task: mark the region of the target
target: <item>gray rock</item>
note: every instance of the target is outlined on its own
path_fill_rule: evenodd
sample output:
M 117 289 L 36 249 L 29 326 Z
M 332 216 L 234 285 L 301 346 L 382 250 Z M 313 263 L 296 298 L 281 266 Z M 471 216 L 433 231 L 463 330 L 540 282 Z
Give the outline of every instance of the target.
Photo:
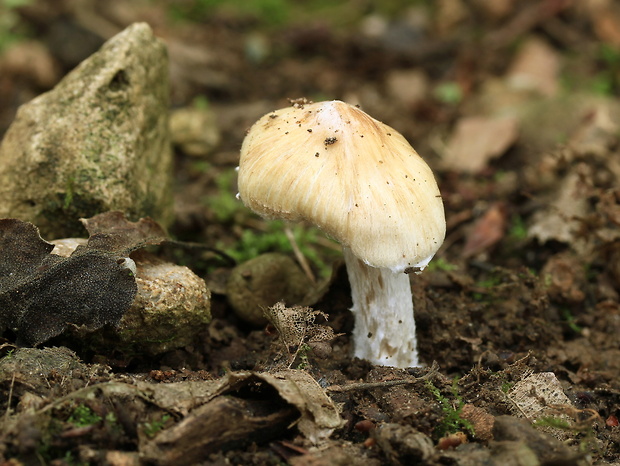
M 0 147 L 0 217 L 12 217 L 31 222 L 38 226 L 43 236 L 54 237 L 74 236 L 84 231 L 77 219 L 109 210 L 121 210 L 131 217 L 151 216 L 165 226 L 172 220 L 171 176 L 172 160 L 168 126 L 168 64 L 166 46 L 153 35 L 149 25 L 137 22 L 105 43 L 102 48 L 65 77 L 53 90 L 38 97 L 20 108 Z

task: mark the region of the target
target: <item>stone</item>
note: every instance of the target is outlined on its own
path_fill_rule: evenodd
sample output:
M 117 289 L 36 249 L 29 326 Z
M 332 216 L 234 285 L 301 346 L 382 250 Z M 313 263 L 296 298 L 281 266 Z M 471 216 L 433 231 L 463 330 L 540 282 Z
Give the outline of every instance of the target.
M 168 64 L 166 48 L 163 42 L 154 37 L 150 27 L 143 22 L 132 25 L 105 43 L 99 51 L 84 61 L 64 78 L 53 90 L 39 96 L 21 107 L 0 146 L 0 217 L 13 217 L 36 224 L 44 237 L 59 237 L 78 236 L 84 232 L 78 218 L 91 217 L 106 210 L 122 210 L 130 217 L 152 217 L 163 225 L 169 225 L 173 216 L 171 188 L 172 156 L 168 125 Z
M 433 443 L 429 437 L 410 426 L 390 423 L 380 425 L 375 434 L 376 442 L 390 460 L 390 464 L 419 464 L 428 460 L 434 455 L 435 451 Z
M 173 110 L 170 115 L 170 126 L 171 136 L 173 144 L 179 147 L 185 154 L 196 157 L 206 157 L 220 143 L 221 137 L 217 122 L 217 115 L 207 108 L 186 107 Z
M 587 462 L 580 453 L 573 451 L 566 445 L 552 436 L 537 430 L 528 421 L 507 415 L 496 416 L 493 431 L 493 437 L 496 442 L 491 443 L 491 450 L 497 450 L 512 451 L 514 455 L 518 449 L 523 460 L 516 464 L 523 465 L 536 464 L 532 459 L 532 452 L 541 464 L 569 464 L 579 466 L 585 466 Z M 509 449 L 504 442 L 515 442 Z
M 141 251 L 137 251 L 132 254 L 136 269 L 137 294 L 130 308 L 124 313 L 117 328 L 107 328 L 90 335 L 83 339 L 95 349 L 104 352 L 112 345 L 121 352 L 139 352 L 155 355 L 193 344 L 197 335 L 204 330 L 211 319 L 211 293 L 204 280 L 188 268 L 164 261 L 151 254 Z M 70 256 L 77 246 L 86 244 L 86 240 L 81 238 L 66 238 L 52 241 L 55 247 L 52 253 L 66 257 Z
M 146 253 L 139 253 L 135 258 L 137 268 L 136 279 L 138 290 L 136 297 L 131 307 L 123 316 L 114 333 L 118 339 L 117 344 L 154 355 L 193 344 L 198 334 L 205 329 L 210 320 L 211 294 L 204 281 L 187 267 L 166 262 Z
M 234 268 L 228 280 L 226 292 L 228 300 L 237 316 L 248 323 L 257 327 L 267 325 L 267 320 L 263 313 L 264 309 L 283 300 L 288 305 L 300 304 L 312 288 L 309 280 L 293 259 L 283 254 L 277 253 L 268 253 L 256 257 Z

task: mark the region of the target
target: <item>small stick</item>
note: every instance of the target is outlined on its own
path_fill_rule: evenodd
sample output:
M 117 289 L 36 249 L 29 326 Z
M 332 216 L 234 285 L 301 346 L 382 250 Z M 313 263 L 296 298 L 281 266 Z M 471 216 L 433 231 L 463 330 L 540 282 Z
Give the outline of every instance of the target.
M 12 376 L 9 393 L 8 395 L 7 406 L 5 413 L 5 423 L 8 418 L 9 418 L 11 411 L 11 403 L 13 394 L 14 386 L 16 375 L 15 371 Z
M 379 388 L 387 388 L 395 386 L 418 383 L 419 381 L 428 379 L 435 375 L 438 369 L 438 364 L 434 361 L 429 370 L 425 375 L 411 379 L 403 379 L 391 380 L 380 382 L 367 382 L 355 383 L 344 385 L 334 385 L 327 388 L 328 391 L 333 392 L 345 392 L 357 390 L 367 390 Z
M 292 230 L 287 226 L 285 226 L 284 231 L 292 247 L 294 253 L 297 260 L 304 272 L 313 284 L 316 284 L 316 279 L 305 257 L 299 248 L 293 234 Z

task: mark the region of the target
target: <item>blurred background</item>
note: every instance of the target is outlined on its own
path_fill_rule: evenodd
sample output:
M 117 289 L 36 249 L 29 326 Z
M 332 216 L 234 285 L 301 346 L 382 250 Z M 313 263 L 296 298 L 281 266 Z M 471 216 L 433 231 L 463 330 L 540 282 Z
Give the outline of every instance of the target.
M 313 100 L 341 99 L 356 105 L 401 132 L 437 172 L 448 216 L 448 237 L 440 259 L 451 246 L 450 262 L 476 257 L 486 260 L 502 241 L 502 253 L 508 260 L 527 241 L 566 243 L 575 239 L 565 229 L 554 227 L 535 215 L 545 195 L 559 198 L 568 165 L 558 166 L 560 158 L 574 165 L 575 157 L 557 157 L 566 144 L 607 155 L 617 142 L 618 92 L 620 84 L 620 4 L 611 0 L 391 0 L 377 1 L 197 0 L 191 1 L 0 0 L 0 136 L 5 132 L 20 105 L 53 87 L 62 77 L 114 35 L 132 23 L 143 20 L 167 43 L 170 60 L 172 137 L 175 145 L 177 186 L 175 234 L 186 239 L 207 240 L 241 261 L 269 250 L 290 251 L 290 243 L 281 233 L 280 224 L 265 224 L 234 199 L 238 152 L 246 129 L 264 113 L 289 105 L 288 99 L 304 97 Z M 293 233 L 317 268 L 327 274 L 329 255 L 339 248 L 312 230 L 296 227 Z M 544 265 L 547 257 L 534 253 L 517 257 L 538 270 Z M 578 215 L 567 201 L 565 217 Z

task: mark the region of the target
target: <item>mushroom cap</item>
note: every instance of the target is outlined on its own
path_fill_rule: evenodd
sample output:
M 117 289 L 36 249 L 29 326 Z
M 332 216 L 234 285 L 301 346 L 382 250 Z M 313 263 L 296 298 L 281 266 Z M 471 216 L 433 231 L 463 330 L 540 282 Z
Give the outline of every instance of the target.
M 265 115 L 251 127 L 242 145 L 238 177 L 239 196 L 245 205 L 263 217 L 312 222 L 370 266 L 386 268 L 399 272 L 411 267 L 424 267 L 441 245 L 445 236 L 445 216 L 439 189 L 430 168 L 405 139 L 395 130 L 371 117 L 358 108 L 340 101 L 328 101 L 309 104 L 297 104 Z

